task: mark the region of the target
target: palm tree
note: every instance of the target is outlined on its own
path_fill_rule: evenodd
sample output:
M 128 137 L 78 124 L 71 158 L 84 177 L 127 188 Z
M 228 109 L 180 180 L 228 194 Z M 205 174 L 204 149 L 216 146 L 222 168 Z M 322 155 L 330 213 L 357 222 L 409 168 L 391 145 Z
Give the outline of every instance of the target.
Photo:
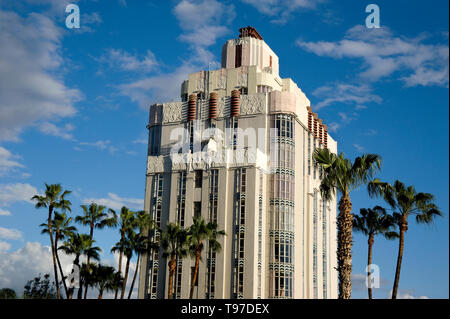
M 131 229 L 135 228 L 135 223 L 134 218 L 135 213 L 127 208 L 128 207 L 123 206 L 119 215 L 119 224 L 120 240 L 117 244 L 116 243 L 118 249 L 121 245 L 120 242 L 125 240 L 126 233 Z M 122 268 L 122 263 L 123 251 L 119 249 L 114 250 L 119 252 L 119 263 L 118 268 L 120 273 Z M 116 212 L 114 210 L 110 209 L 109 211 L 115 216 L 117 216 Z M 117 299 L 119 286 L 115 292 L 115 299 Z
M 72 219 L 71 217 L 67 217 L 66 213 L 59 213 L 55 211 L 54 213 L 54 217 L 52 221 L 52 230 L 54 231 L 55 241 L 55 253 L 59 270 L 61 275 L 62 281 L 66 294 L 66 298 L 68 298 L 68 291 L 63 270 L 61 264 L 59 257 L 58 250 L 58 241 L 66 238 L 71 236 L 76 231 L 76 227 L 71 225 Z M 44 229 L 40 232 L 44 234 L 49 232 L 48 226 L 47 222 L 40 225 Z
M 341 196 L 339 203 L 338 230 L 338 247 L 337 251 L 338 263 L 339 289 L 339 299 L 350 299 L 352 287 L 351 279 L 352 265 L 352 257 L 351 253 L 352 245 L 352 205 L 350 197 L 351 192 L 362 184 L 367 183 L 372 177 L 373 173 L 381 167 L 381 156 L 374 154 L 365 154 L 360 157 L 355 158 L 353 163 L 344 157 L 342 152 L 339 156 L 326 149 L 317 149 L 314 153 L 314 159 L 323 169 L 324 174 L 321 182 L 320 189 L 323 198 L 327 200 L 331 199 L 337 189 Z
M 189 228 L 187 237 L 187 241 L 189 246 L 189 252 L 191 256 L 195 258 L 195 264 L 193 278 L 191 284 L 190 294 L 189 298 L 192 299 L 193 297 L 196 282 L 198 275 L 199 263 L 204 246 L 204 241 L 208 241 L 209 245 L 213 252 L 217 252 L 221 249 L 221 245 L 217 240 L 217 235 L 225 235 L 225 231 L 217 231 L 217 224 L 210 222 L 206 223 L 206 221 L 200 217 L 194 217 L 193 223 Z
M 170 223 L 166 225 L 166 230 L 162 233 L 161 238 L 161 244 L 164 252 L 163 255 L 165 257 L 170 257 L 168 264 L 169 268 L 168 299 L 172 299 L 173 295 L 173 279 L 176 269 L 176 263 L 177 258 L 184 258 L 187 254 L 187 249 L 186 244 L 187 234 L 186 230 L 182 229 L 178 224 Z
M 66 254 L 75 255 L 75 258 L 73 264 L 77 266 L 81 273 L 80 261 L 80 257 L 84 255 L 89 257 L 95 260 L 99 260 L 99 253 L 101 250 L 99 247 L 93 246 L 94 240 L 90 239 L 90 235 L 74 233 L 62 244 L 64 245 L 58 248 L 66 253 Z M 75 287 L 71 287 L 68 291 L 68 299 L 72 299 L 74 288 Z M 82 279 L 80 277 L 80 287 L 78 293 L 78 299 L 81 299 L 81 283 Z
M 111 252 L 116 252 L 118 251 L 123 254 L 126 258 L 126 263 L 123 282 L 120 299 L 123 299 L 126 290 L 126 286 L 128 278 L 130 262 L 132 258 L 136 245 L 137 247 L 138 236 L 133 229 L 128 229 L 125 238 L 121 239 L 111 250 Z
M 415 215 L 416 223 L 423 224 L 429 224 L 433 222 L 436 216 L 443 216 L 443 214 L 433 202 L 435 197 L 430 193 L 416 192 L 414 186 L 405 187 L 405 184 L 396 179 L 394 185 L 376 179 L 368 184 L 368 191 L 371 196 L 383 197 L 385 201 L 389 204 L 394 211 L 392 215 L 399 230 L 399 248 L 396 269 L 395 277 L 392 294 L 392 298 L 396 300 L 400 275 L 402 259 L 404 248 L 404 238 L 405 234 L 408 229 L 408 216 Z
M 139 229 L 139 233 L 137 237 L 135 242 L 134 249 L 137 255 L 137 258 L 135 270 L 129 292 L 128 299 L 130 299 L 132 294 L 139 269 L 140 262 L 142 253 L 149 251 L 152 249 L 158 249 L 160 246 L 150 241 L 149 242 L 148 232 L 156 228 L 156 223 L 152 219 L 150 215 L 144 211 L 137 211 L 136 214 L 136 224 Z
M 91 264 L 92 278 L 93 276 L 92 286 L 97 287 L 99 291 L 98 299 L 102 299 L 104 291 L 114 291 L 116 286 L 121 286 L 123 279 L 121 276 L 120 272 L 116 271 L 114 267 L 106 266 L 99 264 Z
M 371 274 L 372 254 L 372 250 L 375 236 L 379 234 L 383 235 L 387 239 L 394 239 L 398 237 L 398 234 L 391 228 L 395 226 L 393 217 L 387 214 L 385 209 L 380 206 L 376 206 L 372 209 L 360 209 L 360 215 L 353 215 L 353 228 L 367 236 L 368 236 L 368 291 L 369 299 L 372 299 Z
M 46 187 L 44 196 L 38 195 L 34 196 L 30 199 L 36 202 L 35 207 L 38 208 L 48 208 L 48 217 L 47 221 L 48 227 L 48 232 L 50 239 L 52 256 L 54 272 L 55 279 L 57 292 L 57 298 L 61 300 L 61 294 L 59 286 L 58 274 L 57 267 L 56 252 L 54 243 L 52 225 L 52 215 L 54 209 L 59 209 L 63 212 L 66 211 L 70 211 L 71 202 L 64 197 L 71 193 L 68 190 L 62 191 L 62 188 L 60 184 L 50 184 L 52 185 L 45 184 L 45 188 Z
M 117 226 L 117 218 L 115 214 L 108 214 L 105 210 L 105 206 L 98 205 L 95 203 L 91 203 L 89 206 L 85 205 L 80 205 L 83 210 L 83 215 L 75 217 L 75 221 L 85 226 L 89 226 L 90 230 L 89 234 L 91 239 L 93 239 L 94 228 L 101 229 L 105 227 L 113 227 Z M 87 270 L 89 274 L 90 260 L 89 255 L 87 258 Z M 84 291 L 84 300 L 87 296 L 88 287 Z

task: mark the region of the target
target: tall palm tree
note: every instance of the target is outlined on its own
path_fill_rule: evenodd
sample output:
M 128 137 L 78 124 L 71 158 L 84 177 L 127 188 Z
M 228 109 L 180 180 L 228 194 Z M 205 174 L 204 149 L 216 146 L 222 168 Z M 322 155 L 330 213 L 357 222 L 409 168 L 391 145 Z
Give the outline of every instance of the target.
M 128 278 L 130 264 L 136 245 L 137 247 L 138 236 L 133 229 L 128 229 L 126 233 L 125 238 L 120 240 L 111 250 L 111 252 L 116 252 L 118 251 L 123 254 L 126 258 L 126 262 L 123 283 L 121 290 L 121 294 L 120 299 L 123 299 L 126 290 L 126 286 Z
M 124 205 L 121 209 L 119 216 L 118 214 L 118 219 L 120 238 L 119 242 L 116 244 L 118 248 L 114 251 L 119 251 L 119 262 L 118 269 L 120 273 L 122 270 L 122 266 L 123 250 L 119 249 L 122 244 L 118 244 L 122 241 L 125 241 L 126 233 L 131 229 L 135 229 L 135 213 L 126 207 Z M 117 300 L 119 287 L 115 290 L 115 298 Z M 117 216 L 116 212 L 110 208 L 110 213 Z
M 416 192 L 414 186 L 410 186 L 406 187 L 405 184 L 398 180 L 394 181 L 394 185 L 376 179 L 368 184 L 368 191 L 370 196 L 382 197 L 391 207 L 394 211 L 392 215 L 399 230 L 399 248 L 396 269 L 395 277 L 392 294 L 392 299 L 396 299 L 397 295 L 399 281 L 404 247 L 404 238 L 408 228 L 408 216 L 415 215 L 416 223 L 423 224 L 431 224 L 437 216 L 443 216 L 443 214 L 434 203 L 434 197 L 431 193 Z
M 172 223 L 168 223 L 165 230 L 161 236 L 161 245 L 163 249 L 163 257 L 170 257 L 168 262 L 169 270 L 168 299 L 173 299 L 173 279 L 176 269 L 176 262 L 177 258 L 184 258 L 187 254 L 186 240 L 187 238 L 187 232 L 177 224 Z
M 314 153 L 314 159 L 323 169 L 324 174 L 321 182 L 320 189 L 323 198 L 327 200 L 331 199 L 337 189 L 341 196 L 339 203 L 338 230 L 338 247 L 337 251 L 338 263 L 339 289 L 339 299 L 350 299 L 352 287 L 351 279 L 352 265 L 352 257 L 351 253 L 352 245 L 352 205 L 350 195 L 351 191 L 363 184 L 368 182 L 372 177 L 375 171 L 380 169 L 381 165 L 381 156 L 374 154 L 365 154 L 360 157 L 356 157 L 353 163 L 344 157 L 343 152 L 339 156 L 326 149 L 317 149 Z
M 80 205 L 83 211 L 83 215 L 78 216 L 74 219 L 78 223 L 85 226 L 89 226 L 90 231 L 89 234 L 91 239 L 93 239 L 94 229 L 102 229 L 106 227 L 117 227 L 117 216 L 114 214 L 108 214 L 105 210 L 106 207 L 92 202 L 89 206 L 85 205 Z M 89 274 L 90 260 L 88 255 L 86 264 L 87 266 L 87 271 Z M 84 291 L 84 300 L 87 296 L 88 287 L 86 287 Z
M 59 284 L 57 266 L 56 253 L 53 236 L 52 223 L 52 217 L 54 209 L 58 209 L 63 212 L 67 211 L 71 211 L 71 202 L 65 199 L 66 196 L 72 192 L 67 190 L 63 191 L 60 184 L 50 184 L 52 185 L 45 184 L 45 192 L 43 196 L 39 195 L 35 195 L 30 199 L 36 202 L 35 207 L 38 208 L 48 208 L 48 217 L 47 221 L 48 229 L 48 233 L 50 238 L 52 257 L 54 272 L 55 279 L 57 292 L 57 298 L 61 300 L 61 294 Z
M 225 232 L 223 230 L 219 231 L 217 229 L 218 227 L 216 223 L 209 222 L 207 223 L 203 218 L 199 217 L 198 218 L 194 217 L 193 223 L 189 228 L 187 238 L 187 242 L 189 246 L 189 252 L 191 256 L 195 258 L 195 264 L 193 278 L 191 284 L 190 293 L 189 298 L 192 299 L 193 297 L 196 281 L 198 276 L 199 262 L 201 258 L 201 254 L 204 248 L 204 241 L 208 242 L 210 247 L 214 253 L 221 249 L 221 245 L 217 240 L 218 235 L 225 235 Z
M 152 249 L 158 249 L 159 245 L 150 241 L 148 236 L 148 232 L 156 228 L 156 223 L 152 219 L 150 215 L 144 211 L 137 211 L 136 214 L 136 224 L 139 231 L 138 235 L 135 242 L 134 248 L 137 258 L 135 270 L 129 292 L 128 299 L 130 299 L 132 294 L 139 269 L 140 262 L 142 253 L 150 251 Z
M 54 217 L 52 221 L 52 230 L 54 231 L 55 251 L 56 258 L 62 281 L 66 294 L 66 298 L 68 298 L 68 291 L 63 270 L 61 264 L 58 252 L 58 241 L 66 238 L 71 236 L 76 231 L 76 227 L 71 225 L 72 219 L 71 217 L 67 217 L 66 213 L 59 213 L 55 211 L 54 213 Z M 49 232 L 48 226 L 47 222 L 40 225 L 44 229 L 40 232 L 44 234 Z
M 99 291 L 98 299 L 102 299 L 104 291 L 108 292 L 109 291 L 114 291 L 116 286 L 122 285 L 123 279 L 120 272 L 116 271 L 114 267 L 106 266 L 99 264 L 92 264 L 91 267 L 92 275 L 93 279 L 92 283 L 91 283 L 93 287 L 97 287 Z
M 394 239 L 398 237 L 398 234 L 391 229 L 395 226 L 393 217 L 385 212 L 387 211 L 382 206 L 375 206 L 372 210 L 371 208 L 365 209 L 366 208 L 360 209 L 360 215 L 353 215 L 353 228 L 367 236 L 368 236 L 368 291 L 369 299 L 372 299 L 371 274 L 372 254 L 372 250 L 374 243 L 375 235 L 383 235 L 387 239 Z
M 81 274 L 80 259 L 81 256 L 88 256 L 92 259 L 99 260 L 99 253 L 101 250 L 99 247 L 93 246 L 94 240 L 92 240 L 88 234 L 83 234 L 73 233 L 63 244 L 59 249 L 70 255 L 75 255 L 73 264 L 77 266 Z M 75 287 L 71 287 L 68 291 L 68 299 L 72 299 L 74 288 Z M 80 287 L 78 293 L 78 299 L 81 299 L 81 284 L 82 278 L 80 278 Z

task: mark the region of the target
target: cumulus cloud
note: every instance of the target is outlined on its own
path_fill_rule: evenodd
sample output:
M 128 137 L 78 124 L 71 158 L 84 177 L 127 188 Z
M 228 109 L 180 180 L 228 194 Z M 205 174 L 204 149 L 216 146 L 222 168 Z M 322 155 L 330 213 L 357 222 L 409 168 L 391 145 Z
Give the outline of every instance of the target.
M 130 208 L 135 209 L 142 210 L 144 205 L 144 200 L 137 198 L 127 198 L 121 197 L 116 194 L 112 193 L 108 193 L 106 198 L 89 198 L 83 199 L 83 204 L 89 204 L 94 202 L 100 205 L 102 205 L 115 210 L 120 210 L 122 206 L 126 206 Z
M 207 47 L 215 43 L 217 39 L 229 32 L 227 25 L 235 18 L 234 6 L 230 5 L 226 5 L 215 0 L 183 0 L 178 3 L 174 9 L 174 13 L 184 33 L 180 37 L 181 40 L 195 46 L 202 48 Z
M 44 274 L 49 273 L 53 279 L 53 268 L 50 247 L 44 246 L 37 242 L 27 242 L 23 247 L 15 251 L 11 252 L 7 251 L 11 248 L 4 244 L 4 247 L 9 249 L 0 249 L 0 287 L 8 287 L 13 289 L 19 294 L 23 293 L 23 288 L 27 282 L 40 274 Z M 60 253 L 60 257 L 63 269 L 72 264 L 73 258 L 62 253 Z
M 48 17 L 33 12 L 24 18 L 13 12 L 0 10 L 0 41 L 3 45 L 0 54 L 0 97 L 0 141 L 17 141 L 19 135 L 26 127 L 43 120 L 47 122 L 57 119 L 72 116 L 77 112 L 73 104 L 83 96 L 79 90 L 70 88 L 65 85 L 61 78 L 54 73 L 64 67 L 64 60 L 61 54 L 61 47 L 62 31 Z
M 0 255 L 2 251 L 7 251 L 11 248 L 11 244 L 8 243 L 3 241 L 0 241 Z
M 377 81 L 382 78 L 396 75 L 397 79 L 403 81 L 406 86 L 448 86 L 449 70 L 449 54 L 448 43 L 438 43 L 432 44 L 425 42 L 430 39 L 424 35 L 411 38 L 396 35 L 388 27 L 368 29 L 360 24 L 349 29 L 342 40 L 336 41 L 326 41 L 308 42 L 301 39 L 297 40 L 296 44 L 303 49 L 320 56 L 327 56 L 339 59 L 347 58 L 360 60 L 362 71 L 358 73 L 361 79 L 371 82 Z
M 121 94 L 129 97 L 132 101 L 137 103 L 142 109 L 147 109 L 152 104 L 158 102 L 162 102 L 174 100 L 180 100 L 180 87 L 182 83 L 188 76 L 188 74 L 198 71 L 197 67 L 189 63 L 185 63 L 173 72 L 151 76 L 129 83 L 126 83 L 119 85 L 119 90 Z
M 11 245 L 5 242 L 0 241 L 0 287 L 7 287 L 13 289 L 19 294 L 23 294 L 23 288 L 27 282 L 40 274 L 50 274 L 53 281 L 53 266 L 50 247 L 41 244 L 37 242 L 28 242 L 22 247 L 14 251 L 10 252 Z M 67 255 L 60 251 L 59 255 L 61 262 L 63 271 L 67 272 L 72 268 L 74 256 Z M 103 258 L 100 263 L 118 268 L 118 254 L 114 254 L 111 258 Z M 134 272 L 135 266 L 135 262 L 130 262 L 130 268 L 127 286 L 126 295 L 127 297 Z M 97 298 L 98 294 L 97 288 L 88 290 L 88 298 Z M 138 278 L 133 291 L 132 298 L 137 298 Z M 114 293 L 109 293 L 105 292 L 103 299 L 114 298 Z
M 188 43 L 190 52 L 179 66 L 172 71 L 143 77 L 134 81 L 122 84 L 118 86 L 119 91 L 122 95 L 127 96 L 134 102 L 136 102 L 142 109 L 146 109 L 153 103 L 169 101 L 180 100 L 180 87 L 183 81 L 187 79 L 189 73 L 197 72 L 201 68 L 218 65 L 215 55 L 207 49 L 208 47 L 216 43 L 217 39 L 225 35 L 230 32 L 228 26 L 235 17 L 234 5 L 227 5 L 214 0 L 182 0 L 174 7 L 173 12 L 182 30 L 179 40 Z

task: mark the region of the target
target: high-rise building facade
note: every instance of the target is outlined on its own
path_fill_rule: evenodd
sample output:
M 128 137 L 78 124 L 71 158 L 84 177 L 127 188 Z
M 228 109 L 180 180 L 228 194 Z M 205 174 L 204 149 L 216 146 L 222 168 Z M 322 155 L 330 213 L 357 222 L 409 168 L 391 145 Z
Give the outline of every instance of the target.
M 216 223 L 227 235 L 218 238 L 222 248 L 220 252 L 212 252 L 206 243 L 200 263 L 194 298 L 337 298 L 337 260 L 336 199 L 326 201 L 322 199 L 319 189 L 322 171 L 312 158 L 315 148 L 327 148 L 336 153 L 337 144 L 328 133 L 327 127 L 311 109 L 310 102 L 300 88 L 290 78 L 280 79 L 278 58 L 253 27 L 241 28 L 239 38 L 227 41 L 222 48 L 222 64 L 220 70 L 193 72 L 181 86 L 181 101 L 151 105 L 149 120 L 149 143 L 146 182 L 145 209 L 163 230 L 169 221 L 185 228 L 191 226 L 194 215 Z M 162 250 L 155 250 L 143 256 L 140 268 L 139 298 L 167 298 L 169 275 L 167 259 L 163 257 Z M 174 298 L 188 298 L 195 260 L 186 257 L 177 261 L 173 284 Z M 150 239 L 159 243 L 160 233 L 150 233 Z

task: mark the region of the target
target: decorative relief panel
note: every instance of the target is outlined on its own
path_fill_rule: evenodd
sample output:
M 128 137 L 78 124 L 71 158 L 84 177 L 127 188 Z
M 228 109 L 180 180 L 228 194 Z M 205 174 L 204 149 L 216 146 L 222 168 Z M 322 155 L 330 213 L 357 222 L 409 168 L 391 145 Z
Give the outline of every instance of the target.
M 147 174 L 155 173 L 164 172 L 164 157 L 162 156 L 148 156 L 147 165 Z
M 227 77 L 224 75 L 219 75 L 217 78 L 217 88 L 220 89 L 226 89 L 226 87 Z
M 197 91 L 201 91 L 204 92 L 205 90 L 205 79 L 203 71 L 202 71 L 198 73 L 197 78 Z
M 265 108 L 266 100 L 265 94 L 253 94 L 251 95 L 242 95 L 241 97 L 240 114 L 242 115 L 255 114 L 259 114 L 263 113 Z
M 170 103 L 165 103 L 163 107 L 163 123 L 178 122 L 182 120 L 182 102 L 168 102 Z
M 222 97 L 218 99 L 217 110 L 218 114 L 218 118 L 221 118 L 225 116 L 225 109 L 227 101 L 227 97 Z
M 241 72 L 238 78 L 238 86 L 247 87 L 248 85 L 248 73 L 246 73 L 242 72 L 242 74 Z

